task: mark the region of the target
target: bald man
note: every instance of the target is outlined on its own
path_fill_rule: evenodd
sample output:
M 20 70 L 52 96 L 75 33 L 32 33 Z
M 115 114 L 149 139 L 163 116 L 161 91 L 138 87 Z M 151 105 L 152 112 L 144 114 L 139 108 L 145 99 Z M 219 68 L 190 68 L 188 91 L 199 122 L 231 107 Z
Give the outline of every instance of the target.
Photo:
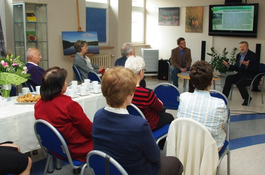
M 45 71 L 44 69 L 38 66 L 42 58 L 42 57 L 38 49 L 34 48 L 29 48 L 26 53 L 27 57 L 27 62 L 26 66 L 28 70 L 28 73 L 31 74 L 30 78 L 32 78 L 27 81 L 27 86 L 30 86 L 34 89 L 30 89 L 34 91 L 35 91 L 35 87 L 41 85 L 41 82 L 42 76 Z

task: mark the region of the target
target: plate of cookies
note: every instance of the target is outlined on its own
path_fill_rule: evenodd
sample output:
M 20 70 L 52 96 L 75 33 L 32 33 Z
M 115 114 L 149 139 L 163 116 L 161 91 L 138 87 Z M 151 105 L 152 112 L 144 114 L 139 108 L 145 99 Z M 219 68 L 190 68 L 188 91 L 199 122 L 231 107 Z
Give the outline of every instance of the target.
M 30 94 L 32 93 L 28 93 L 22 96 L 19 96 L 16 100 L 16 104 L 35 104 L 40 98 L 41 100 L 41 96 L 39 94 L 35 95 Z

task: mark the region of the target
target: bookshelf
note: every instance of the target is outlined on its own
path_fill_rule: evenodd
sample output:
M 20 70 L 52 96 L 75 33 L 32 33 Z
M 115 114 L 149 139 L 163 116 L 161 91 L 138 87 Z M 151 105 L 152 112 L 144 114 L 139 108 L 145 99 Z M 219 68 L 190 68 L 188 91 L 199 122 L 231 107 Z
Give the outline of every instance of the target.
M 38 48 L 42 56 L 41 62 L 38 65 L 46 70 L 49 66 L 48 61 L 48 50 L 47 15 L 47 4 L 39 3 L 30 3 L 20 2 L 18 3 L 13 3 L 13 16 L 14 26 L 13 24 L 14 30 L 14 46 L 15 56 L 20 55 L 21 59 L 27 62 L 26 53 L 27 49 L 31 47 Z

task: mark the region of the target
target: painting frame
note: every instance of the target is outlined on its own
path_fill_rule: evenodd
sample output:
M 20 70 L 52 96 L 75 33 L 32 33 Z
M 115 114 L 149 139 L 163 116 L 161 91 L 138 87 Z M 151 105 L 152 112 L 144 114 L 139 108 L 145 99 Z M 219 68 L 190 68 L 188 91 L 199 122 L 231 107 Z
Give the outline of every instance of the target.
M 178 7 L 165 7 L 157 9 L 159 10 L 158 19 L 158 25 L 165 26 L 179 26 L 179 20 L 180 8 Z
M 76 51 L 74 47 L 75 42 L 78 40 L 82 40 L 87 42 L 88 52 L 86 53 L 91 54 L 99 54 L 99 47 L 98 40 L 98 36 L 96 31 L 62 31 L 62 35 L 63 49 L 64 55 L 71 55 L 76 53 Z
M 203 6 L 198 6 L 196 7 L 186 7 L 186 15 L 185 20 L 186 18 L 185 25 L 185 32 L 190 33 L 202 33 L 203 29 Z

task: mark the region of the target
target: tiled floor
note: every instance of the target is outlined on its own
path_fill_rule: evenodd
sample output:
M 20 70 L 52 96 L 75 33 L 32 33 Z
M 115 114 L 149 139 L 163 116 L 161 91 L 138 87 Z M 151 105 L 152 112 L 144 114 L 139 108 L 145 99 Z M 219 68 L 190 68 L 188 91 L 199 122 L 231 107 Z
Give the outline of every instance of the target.
M 265 167 L 263 162 L 265 155 L 265 118 L 265 104 L 261 104 L 261 92 L 252 92 L 252 98 L 253 98 L 249 107 L 241 105 L 243 101 L 236 87 L 233 91 L 233 100 L 228 102 L 231 110 L 230 137 L 231 161 L 230 159 L 231 171 L 231 175 L 258 175 L 265 174 Z M 33 161 L 34 161 L 32 169 L 32 175 L 38 175 L 42 174 L 45 162 L 44 158 L 40 150 L 39 153 L 40 154 L 32 156 Z M 152 76 L 146 76 L 147 87 L 148 87 L 153 89 L 157 84 L 165 81 L 157 80 L 157 78 Z M 56 170 L 51 174 L 57 175 L 61 175 L 72 174 L 72 168 L 68 165 L 62 168 L 62 170 Z M 222 160 L 221 169 L 221 175 L 226 173 L 226 157 Z M 222 91 L 221 90 L 220 82 L 219 79 L 216 83 L 216 90 Z M 179 88 L 180 92 L 183 92 L 183 86 L 182 88 L 183 81 L 181 78 L 179 81 L 180 86 Z M 168 112 L 172 113 L 175 118 L 178 111 L 173 110 L 168 110 Z M 166 153 L 163 150 L 162 155 Z

